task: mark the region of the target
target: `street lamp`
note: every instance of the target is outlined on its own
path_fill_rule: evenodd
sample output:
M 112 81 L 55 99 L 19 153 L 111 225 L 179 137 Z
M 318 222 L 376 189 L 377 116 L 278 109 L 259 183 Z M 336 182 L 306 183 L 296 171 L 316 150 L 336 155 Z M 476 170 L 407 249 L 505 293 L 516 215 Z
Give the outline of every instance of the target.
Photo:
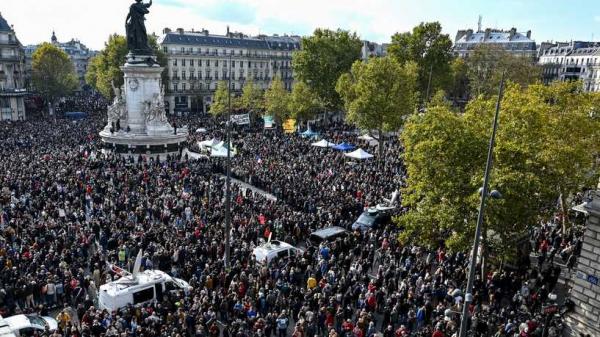
M 225 240 L 224 265 L 226 269 L 230 268 L 230 248 L 231 208 L 230 200 L 231 198 L 231 186 L 230 188 L 231 180 L 231 71 L 232 67 L 231 66 L 232 56 L 230 52 L 229 58 L 228 81 L 228 111 L 226 124 L 227 152 L 226 175 L 226 197 L 225 206 L 226 210 L 225 225 Z
M 484 182 L 481 191 L 481 199 L 478 216 L 469 270 L 461 319 L 460 332 L 459 337 L 466 337 L 466 331 L 469 311 L 468 310 L 469 305 L 473 300 L 472 292 L 474 281 L 477 262 L 477 257 L 482 229 L 484 211 L 488 194 L 488 186 L 490 173 L 492 165 L 493 149 L 497 130 L 500 107 L 504 84 L 504 74 L 503 72 L 500 84 L 494 119 L 493 123 L 492 134 L 490 138 L 488 150 L 487 159 L 484 176 Z M 493 195 L 500 196 L 500 193 L 496 191 Z

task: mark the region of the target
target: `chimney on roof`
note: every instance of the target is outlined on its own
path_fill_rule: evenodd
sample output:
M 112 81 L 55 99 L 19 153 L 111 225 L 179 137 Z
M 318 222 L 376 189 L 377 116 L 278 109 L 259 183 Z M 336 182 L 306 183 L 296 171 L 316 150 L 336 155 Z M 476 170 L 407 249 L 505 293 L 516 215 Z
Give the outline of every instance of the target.
M 531 37 L 531 30 L 528 30 L 526 35 L 529 40 Z
M 491 33 L 491 29 L 489 28 L 488 28 L 485 30 L 484 39 L 485 40 L 489 39 Z
M 184 33 L 184 29 L 182 28 L 177 28 L 177 32 L 181 35 L 185 34 Z
M 227 29 L 226 34 L 227 37 L 231 37 L 230 34 L 230 29 L 229 25 L 227 25 Z
M 163 29 L 163 34 L 167 34 L 171 33 L 171 29 L 167 27 Z
M 516 28 L 513 27 L 513 29 L 512 27 L 509 33 L 509 38 L 511 41 L 516 34 Z

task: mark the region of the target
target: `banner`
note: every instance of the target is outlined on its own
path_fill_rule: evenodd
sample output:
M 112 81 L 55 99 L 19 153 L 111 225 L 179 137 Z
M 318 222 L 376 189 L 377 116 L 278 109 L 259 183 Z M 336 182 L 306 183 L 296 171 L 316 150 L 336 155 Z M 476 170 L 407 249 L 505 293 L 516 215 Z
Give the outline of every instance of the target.
M 285 133 L 294 133 L 296 130 L 296 119 L 287 119 L 283 124 L 283 128 Z
M 263 116 L 264 124 L 264 128 L 267 129 L 272 128 L 274 123 L 274 117 L 272 116 Z
M 236 115 L 231 115 L 231 122 L 240 125 L 249 125 L 250 123 L 250 121 L 249 114 L 240 114 Z

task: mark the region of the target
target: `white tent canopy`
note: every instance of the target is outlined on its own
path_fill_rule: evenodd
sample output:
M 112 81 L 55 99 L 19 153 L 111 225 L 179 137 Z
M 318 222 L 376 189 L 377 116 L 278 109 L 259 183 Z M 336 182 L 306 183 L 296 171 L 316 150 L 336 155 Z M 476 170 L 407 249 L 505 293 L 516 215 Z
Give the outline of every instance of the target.
M 227 157 L 227 146 L 226 148 L 224 141 L 223 143 L 222 141 L 212 147 L 211 150 L 211 157 Z M 235 148 L 232 147 L 230 153 L 231 157 L 235 156 L 236 152 Z
M 313 146 L 320 147 L 324 148 L 331 147 L 335 146 L 336 144 L 326 141 L 328 140 L 322 139 L 321 141 L 310 144 Z
M 374 157 L 373 155 L 368 153 L 362 149 L 360 148 L 350 153 L 346 153 L 345 156 L 360 160 L 373 158 Z
M 362 140 L 366 140 L 368 141 L 375 140 L 375 138 L 374 138 L 367 133 L 368 134 L 365 134 L 359 137 L 358 138 Z
M 217 139 L 216 139 L 214 138 L 210 140 L 206 140 L 204 141 L 198 142 L 199 147 L 202 148 L 208 147 L 212 147 L 220 143 L 219 142 Z

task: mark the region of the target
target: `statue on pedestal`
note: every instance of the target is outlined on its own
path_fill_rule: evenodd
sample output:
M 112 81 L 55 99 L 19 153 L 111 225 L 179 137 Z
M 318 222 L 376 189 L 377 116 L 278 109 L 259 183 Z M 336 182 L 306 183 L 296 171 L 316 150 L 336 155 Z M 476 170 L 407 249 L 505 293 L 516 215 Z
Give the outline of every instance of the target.
M 126 20 L 126 33 L 128 50 L 133 54 L 148 55 L 153 55 L 153 51 L 148 44 L 148 40 L 147 33 L 144 21 L 145 21 L 145 14 L 149 13 L 148 9 L 152 4 L 152 0 L 150 0 L 148 4 L 144 4 L 141 0 L 134 0 L 137 2 L 130 6 L 130 10 Z
M 152 101 L 144 101 L 145 107 L 144 111 L 147 125 L 149 123 L 163 125 L 168 125 L 168 122 L 165 111 L 164 98 L 164 92 L 162 89 L 161 92 L 153 95 Z
M 126 115 L 126 108 L 124 92 L 123 88 L 116 87 L 112 81 L 111 84 L 112 88 L 115 95 L 113 103 L 108 107 L 108 121 L 109 125 L 112 123 L 124 118 Z

